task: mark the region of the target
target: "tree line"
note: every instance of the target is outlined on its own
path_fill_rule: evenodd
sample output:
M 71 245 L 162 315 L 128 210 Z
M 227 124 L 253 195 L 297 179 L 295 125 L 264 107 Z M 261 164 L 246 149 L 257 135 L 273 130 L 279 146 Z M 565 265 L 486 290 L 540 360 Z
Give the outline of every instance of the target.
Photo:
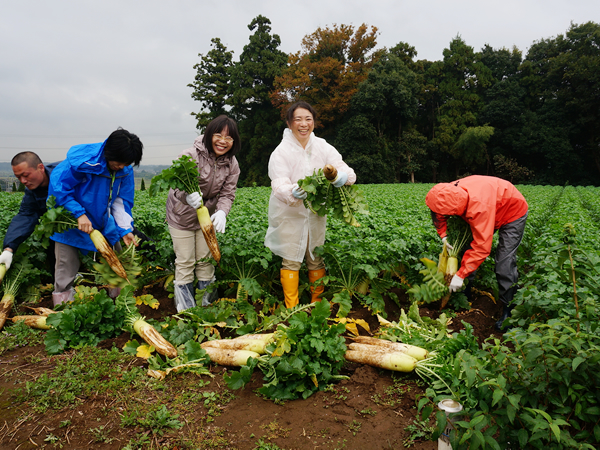
M 260 14 L 247 26 L 252 33 L 237 62 L 218 37 L 212 39 L 210 52 L 198 55 L 192 97 L 201 104 L 201 110 L 194 114 L 201 132 L 213 118 L 226 113 L 238 121 L 243 148 L 238 157 L 241 169 L 240 186 L 269 185 L 267 167 L 270 154 L 279 143 L 285 126 L 283 114 L 290 103 L 303 99 L 314 106 L 319 115 L 315 132 L 337 148 L 357 174 L 360 183 L 435 182 L 448 181 L 471 174 L 495 175 L 515 183 L 599 185 L 600 178 L 600 25 L 596 23 L 572 24 L 565 34 L 533 42 L 524 58 L 519 48 L 495 49 L 486 44 L 478 53 L 459 36 L 452 39 L 441 61 L 418 60 L 416 49 L 403 41 L 391 48 L 377 48 L 377 27 L 343 25 L 321 28 L 303 38 L 300 51 L 288 55 L 279 49 L 282 40 L 272 32 L 270 20 Z

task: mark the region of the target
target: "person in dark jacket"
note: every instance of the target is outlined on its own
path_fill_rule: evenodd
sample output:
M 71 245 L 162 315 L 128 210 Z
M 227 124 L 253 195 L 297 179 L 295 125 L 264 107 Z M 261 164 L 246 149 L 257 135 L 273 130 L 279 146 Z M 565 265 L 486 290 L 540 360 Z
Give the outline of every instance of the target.
M 73 284 L 80 265 L 78 251 L 87 252 L 96 250 L 89 235 L 94 229 L 100 231 L 111 245 L 116 245 L 122 239 L 125 244 L 137 243 L 133 233 L 132 209 L 134 200 L 134 176 L 131 164 L 139 165 L 143 151 L 143 145 L 137 136 L 119 127 L 103 142 L 77 145 L 70 148 L 65 159 L 54 170 L 51 175 L 48 193 L 56 198 L 56 204 L 69 210 L 78 221 L 78 228 L 67 230 L 61 233 L 56 233 L 50 237 L 55 243 L 55 254 L 56 260 L 53 299 L 55 305 L 72 300 L 74 296 Z
M 7 229 L 3 244 L 3 250 L 0 256 L 0 263 L 4 263 L 7 269 L 11 267 L 13 256 L 19 247 L 33 232 L 40 218 L 46 211 L 46 202 L 48 194 L 49 178 L 52 171 L 58 163 L 53 163 L 45 166 L 37 154 L 33 152 L 28 151 L 19 153 L 13 157 L 11 164 L 14 175 L 25 187 L 25 192 L 18 212 L 13 218 Z

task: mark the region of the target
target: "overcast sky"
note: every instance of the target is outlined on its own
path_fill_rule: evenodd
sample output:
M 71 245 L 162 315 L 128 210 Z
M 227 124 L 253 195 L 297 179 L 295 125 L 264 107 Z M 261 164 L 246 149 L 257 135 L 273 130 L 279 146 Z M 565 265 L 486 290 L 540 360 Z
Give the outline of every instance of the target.
M 102 141 L 119 126 L 139 135 L 145 147 L 142 164 L 169 164 L 181 150 L 190 146 L 196 136 L 195 119 L 190 114 L 201 106 L 190 97 L 198 55 L 210 51 L 210 38 L 219 37 L 237 61 L 252 32 L 246 27 L 259 13 L 271 19 L 273 33 L 281 37 L 281 50 L 289 54 L 299 51 L 302 38 L 318 28 L 344 24 L 358 26 L 363 23 L 378 28 L 378 47 L 391 47 L 402 41 L 414 46 L 418 52 L 417 59 L 441 60 L 443 51 L 457 34 L 478 52 L 486 43 L 495 48 L 518 48 L 525 54 L 533 42 L 566 33 L 571 23 L 600 22 L 600 0 L 506 0 L 502 1 L 470 0 L 311 0 L 297 1 L 275 0 L 52 0 L 0 0 L 0 162 L 9 162 L 14 154 L 26 150 L 36 151 L 45 162 L 62 160 L 71 145 Z

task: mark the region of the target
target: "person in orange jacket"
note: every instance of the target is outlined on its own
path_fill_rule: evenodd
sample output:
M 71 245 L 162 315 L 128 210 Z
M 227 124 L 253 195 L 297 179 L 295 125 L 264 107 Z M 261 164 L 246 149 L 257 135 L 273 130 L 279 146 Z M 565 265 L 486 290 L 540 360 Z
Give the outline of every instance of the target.
M 463 285 L 464 279 L 474 274 L 482 262 L 490 255 L 494 232 L 498 229 L 499 237 L 495 258 L 495 271 L 499 289 L 499 298 L 503 305 L 503 313 L 496 325 L 497 329 L 502 330 L 502 324 L 512 310 L 511 302 L 516 291 L 516 284 L 518 277 L 516 258 L 517 249 L 522 240 L 528 212 L 528 205 L 524 197 L 510 182 L 496 177 L 475 175 L 448 183 L 436 184 L 428 193 L 425 200 L 432 213 L 434 225 L 445 246 L 446 242 L 448 216 L 460 216 L 470 227 L 473 239 L 462 259 L 461 266 L 450 282 L 449 288 L 450 292 L 458 291 Z

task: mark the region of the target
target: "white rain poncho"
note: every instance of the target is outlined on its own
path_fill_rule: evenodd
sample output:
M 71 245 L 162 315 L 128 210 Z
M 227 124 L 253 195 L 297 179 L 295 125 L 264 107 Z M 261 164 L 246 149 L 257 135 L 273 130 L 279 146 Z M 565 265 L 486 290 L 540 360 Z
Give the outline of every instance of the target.
M 324 245 L 326 226 L 326 217 L 321 217 L 311 212 L 304 206 L 303 201 L 293 197 L 292 190 L 296 183 L 307 176 L 312 175 L 316 169 L 322 168 L 329 163 L 339 171 L 345 171 L 348 175 L 347 184 L 351 185 L 357 180 L 354 172 L 343 160 L 339 152 L 322 138 L 317 138 L 312 132 L 306 148 L 302 147 L 290 129 L 285 129 L 282 141 L 270 156 L 268 171 L 271 182 L 272 191 L 270 196 L 268 217 L 269 225 L 265 239 L 265 244 L 274 254 L 291 261 L 303 262 L 308 243 L 311 254 L 316 246 Z

